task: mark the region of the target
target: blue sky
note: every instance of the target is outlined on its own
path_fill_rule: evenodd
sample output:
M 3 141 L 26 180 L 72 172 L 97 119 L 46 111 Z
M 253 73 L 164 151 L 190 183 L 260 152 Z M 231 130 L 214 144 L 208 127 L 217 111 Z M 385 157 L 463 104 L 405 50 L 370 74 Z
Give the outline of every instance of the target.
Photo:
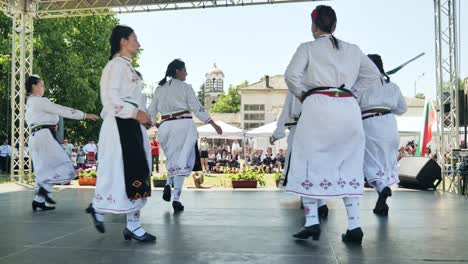
M 283 74 L 293 54 L 300 43 L 312 40 L 310 29 L 310 12 L 318 4 L 333 5 L 338 17 L 336 36 L 341 39 L 359 45 L 364 53 L 380 53 L 382 57 L 387 71 L 422 52 L 426 52 L 425 56 L 405 68 L 393 76 L 392 80 L 400 86 L 405 96 L 413 96 L 415 80 L 424 73 L 417 83 L 417 90 L 435 98 L 435 71 L 433 1 L 423 0 L 335 0 L 337 1 L 283 4 L 248 7 L 224 8 L 160 12 L 120 15 L 121 22 L 134 28 L 144 49 L 140 62 L 140 69 L 147 83 L 156 83 L 163 77 L 168 63 L 175 58 L 181 58 L 186 62 L 189 75 L 187 80 L 197 91 L 205 79 L 205 75 L 215 61 L 225 74 L 225 85 L 238 84 L 245 80 L 251 83 L 258 81 L 263 75 Z M 468 77 L 468 36 L 466 26 L 468 22 L 468 3 L 461 2 L 461 78 Z

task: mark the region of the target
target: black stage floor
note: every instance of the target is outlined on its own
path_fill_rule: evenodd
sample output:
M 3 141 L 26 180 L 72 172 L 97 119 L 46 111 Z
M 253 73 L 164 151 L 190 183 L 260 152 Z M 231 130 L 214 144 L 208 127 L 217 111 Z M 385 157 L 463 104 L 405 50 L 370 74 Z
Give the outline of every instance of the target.
M 173 215 L 171 206 L 160 199 L 161 191 L 155 191 L 142 212 L 143 227 L 157 236 L 156 244 L 144 244 L 124 241 L 122 236 L 125 220 L 124 216 L 107 216 L 106 222 L 107 234 L 98 234 L 92 225 L 89 216 L 84 213 L 93 193 L 93 189 L 63 189 L 55 192 L 54 196 L 58 202 L 56 211 L 32 213 L 30 206 L 33 191 L 27 190 L 0 193 L 0 263 L 28 263 L 41 264 L 64 263 L 133 263 L 137 264 L 154 263 L 256 263 L 274 264 L 279 263 L 457 263 L 468 262 L 468 201 L 463 197 L 448 193 L 413 191 L 395 191 L 389 202 L 391 212 L 388 218 L 377 217 L 371 212 L 377 196 L 373 191 L 366 191 L 361 206 L 361 219 L 365 235 L 362 247 L 345 245 L 341 240 L 341 234 L 346 228 L 346 213 L 341 200 L 329 201 L 330 212 L 328 220 L 322 222 L 322 236 L 320 241 L 294 241 L 290 235 L 300 229 L 303 223 L 303 214 L 297 198 L 278 191 L 204 191 L 186 190 L 181 196 L 187 210 L 179 215 Z

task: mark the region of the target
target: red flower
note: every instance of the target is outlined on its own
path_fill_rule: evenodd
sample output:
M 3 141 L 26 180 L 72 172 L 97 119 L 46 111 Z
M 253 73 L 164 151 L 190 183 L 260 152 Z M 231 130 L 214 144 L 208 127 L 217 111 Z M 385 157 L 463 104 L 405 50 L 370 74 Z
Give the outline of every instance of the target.
M 312 19 L 312 21 L 315 21 L 317 18 L 319 14 L 318 13 L 317 9 L 314 9 L 311 15 Z

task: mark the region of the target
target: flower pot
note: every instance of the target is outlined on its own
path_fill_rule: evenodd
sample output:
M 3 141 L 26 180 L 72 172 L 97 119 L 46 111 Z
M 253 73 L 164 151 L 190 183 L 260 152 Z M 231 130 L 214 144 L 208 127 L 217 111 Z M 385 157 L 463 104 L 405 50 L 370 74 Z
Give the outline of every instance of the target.
M 153 179 L 153 186 L 156 187 L 165 187 L 166 183 L 166 181 L 164 178 L 163 180 L 159 179 Z
M 90 178 L 80 177 L 78 180 L 79 185 L 82 186 L 95 186 L 96 184 L 96 178 Z
M 235 188 L 257 188 L 258 181 L 256 180 L 232 180 L 232 187 Z

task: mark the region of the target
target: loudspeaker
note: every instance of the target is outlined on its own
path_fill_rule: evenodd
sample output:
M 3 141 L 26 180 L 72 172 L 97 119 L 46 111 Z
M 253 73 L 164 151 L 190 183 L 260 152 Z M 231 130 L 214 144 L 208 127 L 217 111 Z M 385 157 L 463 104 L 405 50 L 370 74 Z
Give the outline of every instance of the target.
M 459 90 L 458 110 L 458 115 L 457 119 L 459 120 L 459 126 L 464 126 L 466 122 L 468 125 L 468 114 L 466 110 L 465 112 L 465 94 L 464 90 Z M 447 116 L 450 110 L 450 101 L 449 101 L 444 104 L 443 110 L 444 108 L 444 114 Z M 444 92 L 443 95 L 444 100 L 448 99 L 449 94 L 448 92 Z M 450 123 L 446 123 L 447 127 Z
M 399 162 L 400 166 L 399 171 L 400 182 L 399 185 L 406 187 L 415 187 L 425 189 L 431 188 L 435 190 L 442 180 L 441 168 L 437 162 L 432 159 L 424 157 L 410 157 L 402 157 Z

